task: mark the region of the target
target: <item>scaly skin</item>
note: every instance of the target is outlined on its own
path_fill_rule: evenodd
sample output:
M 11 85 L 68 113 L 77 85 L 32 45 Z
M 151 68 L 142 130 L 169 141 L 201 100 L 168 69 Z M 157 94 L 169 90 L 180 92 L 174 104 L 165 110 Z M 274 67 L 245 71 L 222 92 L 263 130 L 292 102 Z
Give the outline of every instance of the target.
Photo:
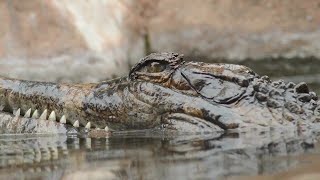
M 211 64 L 199 62 L 183 62 L 183 56 L 175 53 L 155 53 L 144 58 L 132 68 L 128 76 L 98 83 L 82 84 L 62 84 L 28 81 L 5 78 L 0 78 L 0 106 L 2 111 L 15 113 L 19 109 L 24 116 L 30 107 L 34 111 L 43 112 L 46 108 L 48 112 L 54 111 L 59 120 L 64 114 L 68 123 L 77 127 L 78 121 L 80 127 L 105 128 L 117 131 L 124 130 L 157 128 L 184 131 L 211 131 L 224 130 L 248 127 L 268 127 L 294 125 L 308 125 L 317 122 L 319 113 L 316 94 L 309 91 L 307 86 L 303 83 L 296 85 L 292 83 L 287 84 L 281 81 L 272 82 L 265 76 L 261 77 L 245 66 L 228 64 Z

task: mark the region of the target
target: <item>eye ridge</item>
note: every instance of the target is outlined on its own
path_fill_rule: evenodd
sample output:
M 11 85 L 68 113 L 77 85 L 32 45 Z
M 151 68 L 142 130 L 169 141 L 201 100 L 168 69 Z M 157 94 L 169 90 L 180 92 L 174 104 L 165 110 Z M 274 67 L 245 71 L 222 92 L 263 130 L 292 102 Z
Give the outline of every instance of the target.
M 184 64 L 183 58 L 183 54 L 173 53 L 167 52 L 169 53 L 153 53 L 142 59 L 136 65 L 131 68 L 128 75 L 129 79 L 133 80 L 143 76 L 161 76 L 160 74 L 164 74 L 162 76 L 170 76 L 174 71 L 175 70 L 183 64 Z M 153 63 L 153 62 L 157 62 L 158 63 Z

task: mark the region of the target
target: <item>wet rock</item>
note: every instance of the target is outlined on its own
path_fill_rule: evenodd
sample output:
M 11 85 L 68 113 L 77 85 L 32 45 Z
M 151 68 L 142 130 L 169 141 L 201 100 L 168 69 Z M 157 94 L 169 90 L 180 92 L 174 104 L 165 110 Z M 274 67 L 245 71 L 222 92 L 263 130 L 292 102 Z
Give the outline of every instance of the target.
M 298 84 L 294 87 L 296 93 L 309 93 L 309 89 L 306 83 L 304 82 L 302 82 Z

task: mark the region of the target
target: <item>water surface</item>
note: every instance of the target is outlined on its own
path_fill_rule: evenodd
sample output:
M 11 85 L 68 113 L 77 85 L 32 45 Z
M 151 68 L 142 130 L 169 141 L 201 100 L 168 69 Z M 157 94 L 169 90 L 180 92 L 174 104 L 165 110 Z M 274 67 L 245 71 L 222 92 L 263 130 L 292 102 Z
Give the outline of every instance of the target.
M 303 158 L 296 158 L 305 155 L 314 155 L 320 152 L 317 143 L 318 133 L 311 132 L 305 133 L 288 130 L 273 130 L 266 132 L 255 131 L 248 133 L 229 133 L 174 135 L 148 132 L 144 133 L 127 133 L 113 135 L 103 138 L 81 138 L 74 136 L 27 136 L 0 136 L 0 179 L 216 179 L 235 178 L 241 176 L 268 175 L 286 171 L 304 164 Z

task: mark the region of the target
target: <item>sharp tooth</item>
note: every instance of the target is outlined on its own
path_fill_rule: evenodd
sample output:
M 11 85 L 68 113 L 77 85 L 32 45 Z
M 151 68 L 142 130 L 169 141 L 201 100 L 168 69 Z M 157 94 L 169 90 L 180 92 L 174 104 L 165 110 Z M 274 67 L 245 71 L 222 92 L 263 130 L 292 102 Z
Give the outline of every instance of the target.
M 40 119 L 46 120 L 47 114 L 47 109 L 45 109 L 39 118 Z
M 20 116 L 20 110 L 21 112 L 20 108 L 15 112 L 15 116 Z
M 31 109 L 32 108 L 28 109 L 24 116 L 26 118 L 30 118 L 31 113 Z
M 66 123 L 66 119 L 65 115 L 63 115 L 60 120 L 60 124 L 61 123 L 65 124 Z
M 39 114 L 37 110 L 38 109 L 36 109 L 33 114 L 32 117 L 32 118 L 36 118 L 35 119 L 39 118 Z
M 104 131 L 109 131 L 109 129 L 107 125 L 104 129 L 106 130 Z
M 49 116 L 48 120 L 55 121 L 56 121 L 56 116 L 54 111 L 52 111 Z
M 91 124 L 92 123 L 88 122 L 85 127 L 85 128 L 90 129 L 91 128 Z
M 78 128 L 79 126 L 79 122 L 80 121 L 76 120 L 73 125 L 74 127 Z

